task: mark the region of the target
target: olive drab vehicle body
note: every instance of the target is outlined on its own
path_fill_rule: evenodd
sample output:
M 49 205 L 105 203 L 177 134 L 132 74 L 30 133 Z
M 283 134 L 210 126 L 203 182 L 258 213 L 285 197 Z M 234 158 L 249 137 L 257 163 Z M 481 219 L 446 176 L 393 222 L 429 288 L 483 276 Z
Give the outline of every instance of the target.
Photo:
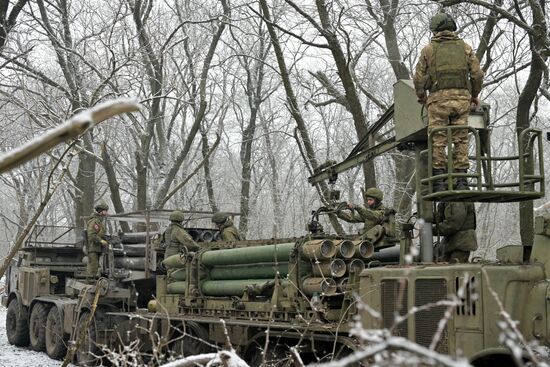
M 350 334 L 352 322 L 358 319 L 366 329 L 385 328 L 422 346 L 455 356 L 466 356 L 475 366 L 513 365 L 511 354 L 499 341 L 502 312 L 507 312 L 527 341 L 536 341 L 548 347 L 550 340 L 550 215 L 536 217 L 535 243 L 524 246 L 505 246 L 497 250 L 497 259 L 458 264 L 441 262 L 433 246 L 432 226 L 434 201 L 504 202 L 536 199 L 544 196 L 544 174 L 541 131 L 527 128 L 519 137 L 517 156 L 493 158 L 490 146 L 488 106 L 470 115 L 468 128 L 476 153 L 468 173 L 453 173 L 452 161 L 446 175 L 433 175 L 431 168 L 433 134 L 427 135 L 424 109 L 417 103 L 412 81 L 400 80 L 394 87 L 394 104 L 372 127 L 368 134 L 374 134 L 390 121 L 394 121 L 395 135 L 373 146 L 364 138 L 344 162 L 324 164 L 310 179 L 311 183 L 327 180 L 335 185 L 339 173 L 393 149 L 409 149 L 415 152 L 418 220 L 416 227 L 411 223 L 396 223 L 394 213 L 389 210 L 370 237 L 359 239 L 357 234 L 338 236 L 323 232 L 322 215 L 348 209 L 344 202 L 313 211 L 308 227 L 310 233 L 298 238 L 237 241 L 211 241 L 215 232 L 187 230 L 194 239 L 207 237 L 209 243 L 194 251 L 184 251 L 164 259 L 162 247 L 152 239 L 154 231 L 149 225 L 147 233 L 111 236 L 112 251 L 104 255 L 104 280 L 92 284 L 83 282 L 77 269 L 83 269 L 81 245 L 55 252 L 56 256 L 44 255 L 55 242 L 50 240 L 46 246 L 30 245 L 22 251 L 21 260 L 11 267 L 4 304 L 13 309 L 8 324 L 11 344 L 25 345 L 29 334 L 33 334 L 33 345 L 40 350 L 43 337 L 35 321 L 55 309 L 59 310 L 57 317 L 52 316 L 49 325 L 62 325 L 64 341 L 74 338 L 83 317 L 87 317 L 91 298 L 98 290 L 100 305 L 85 336 L 86 342 L 77 355 L 77 362 L 88 365 L 98 362 L 99 345 L 118 349 L 120 343 L 130 343 L 144 355 L 185 356 L 211 351 L 213 346 L 226 344 L 227 339 L 251 366 L 284 364 L 292 360 L 287 350 L 295 345 L 304 361 L 328 361 L 341 358 L 359 347 L 357 339 Z M 518 182 L 499 182 L 491 176 L 494 161 L 516 163 L 519 168 Z M 453 181 L 458 177 L 468 177 L 471 190 L 453 190 Z M 449 190 L 434 193 L 433 182 L 445 178 Z M 56 341 L 46 338 L 47 351 L 55 350 Z M 151 330 L 158 336 L 157 345 L 151 343 Z M 450 308 L 448 299 L 461 302 Z M 419 231 L 420 242 L 416 243 L 414 231 Z M 339 196 L 335 190 L 330 196 L 336 200 Z

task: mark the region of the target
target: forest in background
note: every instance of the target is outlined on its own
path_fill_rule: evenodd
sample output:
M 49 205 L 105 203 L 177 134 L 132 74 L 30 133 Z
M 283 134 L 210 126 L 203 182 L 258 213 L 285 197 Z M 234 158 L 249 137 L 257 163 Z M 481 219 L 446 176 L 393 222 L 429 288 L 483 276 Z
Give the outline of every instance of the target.
M 429 19 L 442 8 L 458 20 L 459 35 L 473 46 L 486 74 L 481 99 L 491 105 L 493 155 L 516 155 L 516 131 L 526 127 L 548 128 L 548 40 L 546 1 L 442 1 L 420 2 L 399 0 L 327 1 L 161 1 L 155 0 L 11 1 L 0 1 L 0 71 L 0 150 L 7 151 L 55 126 L 81 110 L 116 97 L 136 97 L 143 105 L 141 112 L 113 119 L 86 133 L 77 144 L 77 152 L 61 185 L 39 220 L 40 224 L 82 226 L 82 217 L 91 214 L 95 201 L 105 199 L 114 213 L 156 208 L 240 212 L 238 227 L 249 239 L 302 235 L 311 210 L 323 205 L 325 187 L 311 187 L 306 180 L 313 170 L 328 159 L 342 161 L 370 127 L 393 104 L 392 87 L 396 80 L 411 78 L 421 47 L 430 40 Z M 0 253 L 4 253 L 32 216 L 45 194 L 47 178 L 66 146 L 62 146 L 1 176 Z M 414 162 L 407 152 L 392 152 L 340 176 L 338 186 L 345 201 L 362 203 L 361 188 L 377 185 L 385 192 L 385 204 L 399 210 L 401 221 L 413 214 Z M 497 247 L 529 241 L 533 204 L 477 204 L 479 255 L 492 257 Z M 493 174 L 501 181 L 517 179 L 517 166 L 495 165 Z M 373 142 L 393 133 L 390 125 Z M 345 224 L 344 231 L 354 230 Z

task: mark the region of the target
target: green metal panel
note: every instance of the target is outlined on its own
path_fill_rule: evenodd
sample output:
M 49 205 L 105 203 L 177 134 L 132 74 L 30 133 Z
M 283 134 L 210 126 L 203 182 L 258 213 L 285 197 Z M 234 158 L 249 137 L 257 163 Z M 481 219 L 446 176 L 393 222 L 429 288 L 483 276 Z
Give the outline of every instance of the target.
M 422 118 L 422 105 L 417 102 L 417 100 L 412 80 L 398 80 L 394 85 L 394 106 L 395 110 L 394 115 L 395 130 L 396 140 L 404 140 L 408 141 L 427 140 L 426 124 Z

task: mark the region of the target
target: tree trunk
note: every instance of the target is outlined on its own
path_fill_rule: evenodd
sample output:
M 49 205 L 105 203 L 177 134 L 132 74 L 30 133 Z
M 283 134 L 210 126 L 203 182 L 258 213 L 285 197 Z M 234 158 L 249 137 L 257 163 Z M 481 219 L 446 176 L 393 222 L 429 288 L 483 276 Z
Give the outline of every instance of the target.
M 304 120 L 302 116 L 291 84 L 288 70 L 286 65 L 281 47 L 279 43 L 278 37 L 272 24 L 269 9 L 266 0 L 260 0 L 260 3 L 263 15 L 267 21 L 266 23 L 272 44 L 274 49 L 286 94 L 288 106 L 295 121 L 306 151 L 306 165 L 311 166 L 314 172 L 319 166 L 315 153 L 315 150 L 312 143 Z M 329 198 L 329 191 L 326 183 L 322 182 L 318 185 L 320 192 L 322 201 L 327 205 Z M 338 234 L 344 233 L 342 227 L 335 214 L 329 215 L 332 226 Z
M 101 151 L 103 167 L 107 177 L 111 198 L 114 208 L 115 213 L 123 213 L 125 212 L 120 195 L 119 185 L 113 165 L 105 143 L 101 147 Z M 127 222 L 120 221 L 121 229 L 125 232 L 130 232 L 130 227 Z
M 211 176 L 210 167 L 209 150 L 210 150 L 207 137 L 206 132 L 201 129 L 201 151 L 204 163 L 203 170 L 204 168 L 205 183 L 210 207 L 213 212 L 217 212 L 218 208 L 215 199 L 214 191 Z
M 528 78 L 519 97 L 516 118 L 517 134 L 530 126 L 530 109 L 537 94 L 546 65 L 545 66 L 546 55 L 537 51 L 544 48 L 547 30 L 546 26 L 544 10 L 544 1 L 539 2 L 535 1 L 530 1 L 533 18 L 532 30 L 538 34 L 534 36 L 530 35 L 531 59 L 531 66 Z M 520 224 L 520 232 L 521 240 L 524 245 L 533 245 L 534 235 L 533 200 L 525 201 L 519 203 Z M 526 167 L 527 171 L 531 171 L 534 167 Z
M 316 4 L 323 29 L 323 35 L 327 41 L 330 50 L 334 58 L 338 73 L 345 91 L 346 98 L 348 102 L 350 111 L 353 117 L 355 128 L 359 142 L 366 134 L 367 130 L 367 126 L 361 103 L 359 97 L 349 66 L 348 58 L 345 55 L 335 32 L 324 0 L 316 0 Z M 365 184 L 366 188 L 376 186 L 376 174 L 373 160 L 369 160 L 363 164 L 363 169 Z
M 221 0 L 224 10 L 224 19 L 219 22 L 218 29 L 213 36 L 203 63 L 200 77 L 199 90 L 199 105 L 196 111 L 193 124 L 185 141 L 184 146 L 176 158 L 171 168 L 168 172 L 165 179 L 160 186 L 158 191 L 155 196 L 154 207 L 158 208 L 160 204 L 164 199 L 168 192 L 172 183 L 176 176 L 182 164 L 190 150 L 194 139 L 198 131 L 206 113 L 206 109 L 208 104 L 206 100 L 206 84 L 209 71 L 215 51 L 226 26 L 226 20 L 230 18 L 230 9 L 226 0 Z

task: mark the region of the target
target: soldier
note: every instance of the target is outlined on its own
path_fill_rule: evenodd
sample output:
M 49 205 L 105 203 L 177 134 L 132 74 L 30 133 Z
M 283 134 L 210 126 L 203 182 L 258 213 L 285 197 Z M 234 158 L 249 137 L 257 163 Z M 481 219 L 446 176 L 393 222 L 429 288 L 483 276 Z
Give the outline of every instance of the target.
M 219 228 L 220 232 L 221 240 L 224 241 L 238 241 L 243 240 L 237 228 L 235 227 L 233 222 L 228 213 L 220 212 L 216 212 L 212 217 L 212 222 Z
M 184 215 L 180 210 L 176 210 L 170 213 L 169 219 L 171 222 L 163 235 L 166 245 L 167 245 L 164 257 L 165 259 L 171 256 L 181 252 L 185 246 L 189 251 L 198 251 L 200 248 L 188 233 L 184 230 L 182 223 L 184 219 Z
M 104 201 L 101 201 L 95 205 L 95 213 L 93 213 L 87 223 L 87 244 L 86 242 L 88 259 L 87 268 L 87 277 L 92 278 L 100 277 L 99 262 L 99 256 L 101 252 L 101 247 L 107 247 L 108 243 L 105 238 L 105 226 L 103 222 L 105 217 L 107 216 L 108 206 Z
M 433 231 L 434 235 L 442 235 L 444 237 L 439 246 L 440 260 L 448 262 L 455 261 L 463 263 L 468 262 L 470 252 L 477 250 L 476 227 L 475 205 L 470 202 L 442 202 L 438 204 L 436 216 L 437 218 L 436 223 L 433 227 Z
M 427 105 L 428 113 L 428 133 L 435 128 L 451 125 L 466 125 L 471 103 L 476 109 L 480 104 L 478 96 L 482 87 L 484 73 L 480 68 L 479 62 L 471 47 L 456 35 L 457 26 L 453 18 L 445 13 L 438 13 L 430 20 L 430 26 L 433 36 L 430 43 L 423 48 L 415 70 L 414 81 L 415 89 L 419 103 Z M 452 155 L 454 172 L 466 173 L 469 166 L 468 155 L 468 129 L 457 129 L 452 132 L 452 141 L 454 146 Z M 440 131 L 433 136 L 433 175 L 446 173 L 445 150 L 447 146 L 447 140 L 445 131 Z M 437 180 L 434 184 L 434 191 L 444 191 L 446 187 L 444 180 Z M 467 178 L 458 178 L 456 188 L 462 190 L 468 187 Z M 425 91 L 429 91 L 428 97 Z
M 365 223 L 360 235 L 362 238 L 371 229 L 375 226 L 382 223 L 385 218 L 385 213 L 386 209 L 382 203 L 383 198 L 383 194 L 381 190 L 375 187 L 371 187 L 365 191 L 364 195 L 368 206 L 366 208 L 362 206 L 348 203 L 348 208 L 355 210 L 350 213 L 341 211 L 337 213 L 338 217 L 348 222 L 355 223 Z

